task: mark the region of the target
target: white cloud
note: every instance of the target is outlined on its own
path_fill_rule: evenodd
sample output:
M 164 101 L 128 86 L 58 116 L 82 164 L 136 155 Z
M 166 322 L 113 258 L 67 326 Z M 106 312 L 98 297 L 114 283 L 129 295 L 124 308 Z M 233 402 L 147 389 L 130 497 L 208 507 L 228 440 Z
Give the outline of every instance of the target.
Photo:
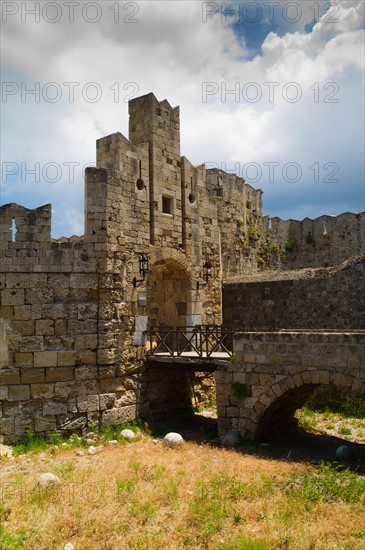
M 82 166 L 95 158 L 95 140 L 103 135 L 119 131 L 128 134 L 128 94 L 141 95 L 153 91 L 158 99 L 168 99 L 172 105 L 181 105 L 182 153 L 195 162 L 238 163 L 294 160 L 305 165 L 316 158 L 323 164 L 331 160 L 328 155 L 341 151 L 343 167 L 357 165 L 357 194 L 361 175 L 361 158 L 353 159 L 348 137 L 342 129 L 354 127 L 360 144 L 353 149 L 358 156 L 363 136 L 360 131 L 363 58 L 364 31 L 360 29 L 364 16 L 364 2 L 339 0 L 338 23 L 330 23 L 328 11 L 309 34 L 303 33 L 304 25 L 313 18 L 312 3 L 301 1 L 303 19 L 284 35 L 268 34 L 262 46 L 263 55 L 246 62 L 245 38 L 237 36 L 227 22 L 223 24 L 219 14 L 202 23 L 202 2 L 172 1 L 139 2 L 138 23 L 113 23 L 112 2 L 102 2 L 102 19 L 96 24 L 86 23 L 77 13 L 73 24 L 63 20 L 52 25 L 43 20 L 37 24 L 30 17 L 25 24 L 15 15 L 4 26 L 2 61 L 23 79 L 58 83 L 63 93 L 62 101 L 52 104 L 42 100 L 38 105 L 29 96 L 23 104 L 16 95 L 3 104 L 3 160 L 37 160 L 42 163 L 79 161 Z M 3 201 L 32 202 L 53 202 L 56 225 L 67 233 L 77 232 L 71 224 L 83 210 L 83 185 L 80 173 L 76 182 L 70 182 L 65 169 L 62 181 L 52 185 L 44 181 L 30 186 L 15 184 L 3 186 Z M 248 82 L 256 82 L 262 91 L 262 99 L 256 103 L 245 102 L 242 92 Z M 290 103 L 283 98 L 284 86 L 291 82 L 297 83 L 303 95 L 299 103 Z M 103 93 L 97 103 L 88 102 L 82 94 L 83 87 L 90 82 L 96 82 Z M 202 82 L 215 82 L 218 88 L 217 95 L 202 103 Z M 340 102 L 333 104 L 322 103 L 332 90 L 323 88 L 330 80 L 339 86 L 333 97 Z M 230 94 L 223 103 L 221 93 L 224 82 L 230 90 L 238 83 L 239 99 Z M 64 82 L 79 82 L 73 103 L 68 102 L 68 89 Z M 267 82 L 278 82 L 274 103 L 269 103 Z M 308 207 L 307 216 L 312 207 L 303 185 L 301 199 Z M 119 87 L 119 101 L 115 102 L 116 85 L 110 89 L 116 82 Z M 71 216 L 63 214 L 71 205 L 74 210 Z M 276 182 L 278 193 L 286 189 Z M 339 193 L 338 209 L 344 203 Z M 121 19 L 131 12 L 120 11 Z M 319 102 L 315 103 L 315 93 L 319 93 Z M 288 204 L 288 212 L 297 206 Z M 327 209 L 324 197 L 321 208 Z M 265 181 L 256 185 L 265 188 Z M 270 187 L 266 185 L 270 201 Z M 81 217 L 76 225 L 79 231 Z
M 81 236 L 84 232 L 84 220 L 83 213 L 79 210 L 75 208 L 71 207 L 59 213 L 57 209 L 52 212 L 58 218 L 62 219 L 64 224 L 69 228 L 69 232 L 70 236 L 75 235 Z

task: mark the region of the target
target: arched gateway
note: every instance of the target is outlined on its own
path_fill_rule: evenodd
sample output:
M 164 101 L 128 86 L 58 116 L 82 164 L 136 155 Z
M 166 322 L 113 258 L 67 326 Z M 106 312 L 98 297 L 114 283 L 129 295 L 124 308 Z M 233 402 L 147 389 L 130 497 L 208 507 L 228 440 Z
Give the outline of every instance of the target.
M 147 308 L 150 327 L 174 327 L 201 324 L 201 304 L 196 282 L 191 275 L 191 271 L 184 255 L 175 251 L 165 251 L 161 250 L 151 255 L 150 264 L 151 265 L 147 289 Z
M 40 434 L 55 430 L 67 433 L 84 430 L 89 426 L 129 421 L 164 402 L 161 396 L 166 395 L 173 406 L 190 401 L 185 372 L 179 366 L 152 381 L 146 371 L 146 335 L 150 326 L 187 328 L 181 340 L 195 353 L 190 334 L 206 355 L 195 360 L 195 367 L 212 369 L 212 353 L 225 351 L 227 333 L 222 332 L 222 282 L 231 283 L 281 263 L 290 267 L 335 265 L 351 255 L 360 254 L 365 243 L 365 214 L 346 213 L 339 217 L 298 222 L 273 219 L 271 225 L 262 212 L 262 190 L 253 188 L 239 176 L 214 167 L 193 164 L 180 152 L 180 111 L 166 100 L 160 101 L 151 93 L 129 101 L 129 138 L 119 132 L 97 139 L 96 166 L 85 169 L 85 229 L 83 237 L 51 239 L 51 204 L 33 210 L 11 203 L 0 207 L 1 244 L 0 251 L 0 441 L 16 441 L 29 429 Z M 312 342 L 308 335 L 306 347 L 315 350 L 320 362 L 304 350 L 301 358 L 290 341 L 273 353 L 266 344 L 272 336 L 254 336 L 243 345 L 238 337 L 234 363 L 224 360 L 216 374 L 220 430 L 236 427 L 244 436 L 254 436 L 287 401 L 300 401 L 308 388 L 316 385 L 315 375 L 333 370 L 341 376 L 333 382 L 343 387 L 351 376 L 363 383 L 363 349 L 356 339 L 344 353 L 345 340 L 329 345 L 340 354 L 324 351 L 326 342 Z M 318 289 L 316 304 L 342 327 L 363 327 L 363 271 L 359 259 L 349 280 L 352 263 L 343 268 L 330 291 L 328 277 Z M 308 291 L 276 308 L 269 289 L 257 287 L 245 297 L 232 295 L 231 311 L 239 310 L 240 327 L 247 325 L 251 310 L 260 325 L 285 311 L 298 323 L 298 306 Z M 233 382 L 245 383 L 250 394 L 238 402 L 230 387 Z M 207 326 L 197 334 L 190 327 Z M 285 296 L 286 281 L 279 294 Z M 321 315 L 319 326 L 326 326 Z M 307 304 L 302 309 L 312 314 Z

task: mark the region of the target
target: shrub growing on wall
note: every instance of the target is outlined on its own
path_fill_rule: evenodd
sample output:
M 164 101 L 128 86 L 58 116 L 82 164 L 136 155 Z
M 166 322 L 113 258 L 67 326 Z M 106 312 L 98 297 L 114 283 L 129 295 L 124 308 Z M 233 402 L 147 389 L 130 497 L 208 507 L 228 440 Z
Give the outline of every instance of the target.
M 294 243 L 292 241 L 288 240 L 287 240 L 285 244 L 285 249 L 287 252 L 292 251 L 294 247 Z
M 314 240 L 313 236 L 309 231 L 305 237 L 305 242 L 308 244 L 314 244 L 315 241 Z

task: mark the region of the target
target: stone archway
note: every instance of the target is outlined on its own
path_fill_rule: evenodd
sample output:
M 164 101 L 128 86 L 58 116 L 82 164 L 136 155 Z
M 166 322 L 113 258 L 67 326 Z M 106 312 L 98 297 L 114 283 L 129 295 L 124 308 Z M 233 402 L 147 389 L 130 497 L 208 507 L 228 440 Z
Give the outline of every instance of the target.
M 172 256 L 162 252 L 151 258 L 151 263 L 149 279 L 147 290 L 148 317 L 150 326 L 168 327 L 173 328 L 180 326 L 187 326 L 201 324 L 201 306 L 198 300 L 198 293 L 187 266 L 185 259 L 175 257 L 176 253 Z
M 364 387 L 360 385 L 358 377 L 350 375 L 345 376 L 339 373 L 329 371 L 309 371 L 302 374 L 302 381 L 296 376 L 289 376 L 272 386 L 262 394 L 255 404 L 251 412 L 249 424 L 251 434 L 254 439 L 271 432 L 284 433 L 296 423 L 294 414 L 297 409 L 301 408 L 313 390 L 320 386 L 334 386 L 340 389 L 352 390 L 355 394 L 364 395 Z
M 190 267 L 184 255 L 176 250 L 167 248 L 163 249 L 155 249 L 150 256 L 150 264 L 147 290 L 147 309 L 149 328 L 160 328 L 163 335 L 163 329 L 173 329 L 194 325 L 201 324 L 201 308 L 196 287 L 196 281 L 192 279 Z M 162 365 L 155 365 L 146 369 L 143 382 L 144 401 L 147 403 L 148 415 L 159 420 L 187 412 L 192 412 L 193 402 L 193 390 L 192 373 L 178 367 L 172 363 Z M 172 333 L 163 338 L 168 345 L 172 347 Z M 152 335 L 151 346 L 155 345 Z

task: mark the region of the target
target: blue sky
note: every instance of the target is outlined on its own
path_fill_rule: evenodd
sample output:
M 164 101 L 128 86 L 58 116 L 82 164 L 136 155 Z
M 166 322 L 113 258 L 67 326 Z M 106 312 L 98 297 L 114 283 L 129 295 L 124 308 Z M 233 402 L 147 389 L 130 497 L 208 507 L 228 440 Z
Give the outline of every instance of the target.
M 255 187 L 263 189 L 264 212 L 269 215 L 298 219 L 365 209 L 364 184 L 364 4 L 361 0 L 275 2 L 265 1 L 228 3 L 172 0 L 155 2 L 81 2 L 71 15 L 68 3 L 58 2 L 58 11 L 51 7 L 32 16 L 26 9 L 34 8 L 35 2 L 11 2 L 13 13 L 2 11 L 1 66 L 2 88 L 1 113 L 1 160 L 2 164 L 1 203 L 15 202 L 31 208 L 51 202 L 53 206 L 53 233 L 54 237 L 83 233 L 83 168 L 95 162 L 95 139 L 119 130 L 128 137 L 128 99 L 153 91 L 158 99 L 168 99 L 172 105 L 181 105 L 181 153 L 197 164 L 203 163 L 236 171 Z
M 287 33 L 291 33 L 297 31 L 308 33 L 312 31 L 314 26 L 331 8 L 330 2 L 325 0 L 311 3 L 306 6 L 296 2 L 282 2 L 281 7 L 278 2 L 262 0 L 257 0 L 254 2 L 244 2 L 238 3 L 238 8 L 236 2 L 224 5 L 222 9 L 223 13 L 228 17 L 233 17 L 232 28 L 239 38 L 244 40 L 248 51 L 247 58 L 251 59 L 258 55 L 262 55 L 261 46 L 270 32 L 276 33 L 280 38 Z

